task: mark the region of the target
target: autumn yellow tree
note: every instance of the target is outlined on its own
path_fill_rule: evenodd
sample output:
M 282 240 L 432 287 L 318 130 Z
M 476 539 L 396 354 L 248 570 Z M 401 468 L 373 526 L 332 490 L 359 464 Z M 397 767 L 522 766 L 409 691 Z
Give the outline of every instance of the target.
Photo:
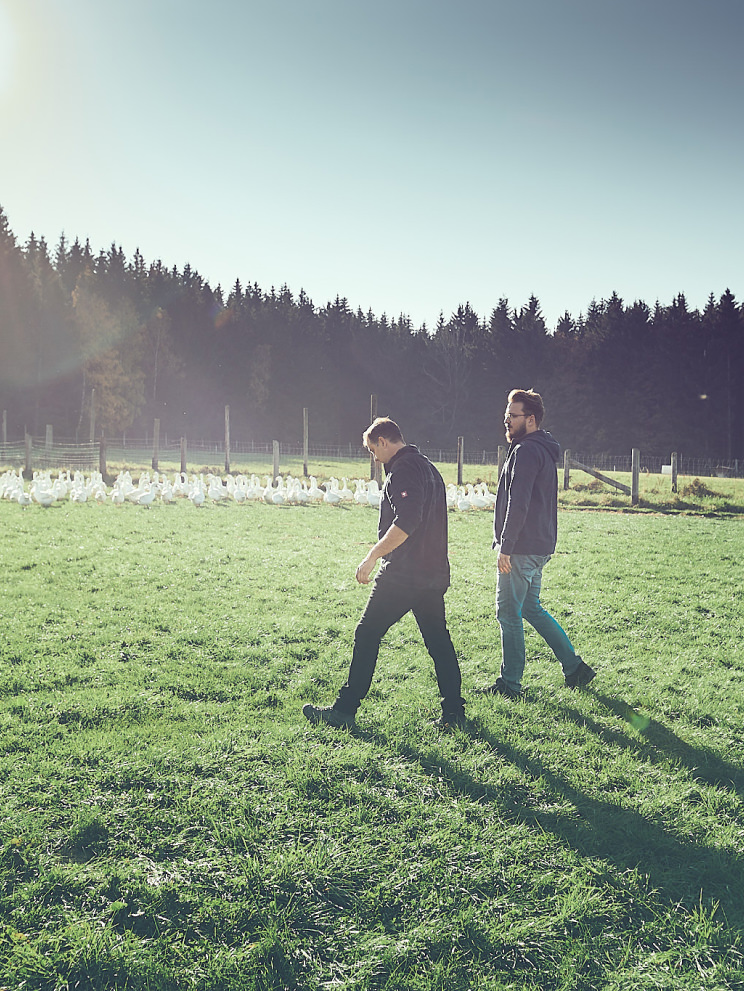
M 144 332 L 133 306 L 125 299 L 113 307 L 96 288 L 95 277 L 87 271 L 79 280 L 72 295 L 74 316 L 79 339 L 81 366 L 81 393 L 78 431 L 90 412 L 92 391 L 95 390 L 95 421 L 98 427 L 108 433 L 124 432 L 129 428 L 145 405 Z

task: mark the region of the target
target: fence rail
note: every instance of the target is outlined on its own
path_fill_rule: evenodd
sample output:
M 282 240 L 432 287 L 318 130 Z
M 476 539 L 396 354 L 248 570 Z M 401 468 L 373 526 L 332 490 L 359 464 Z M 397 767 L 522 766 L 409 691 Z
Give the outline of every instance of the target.
M 0 442 L 0 468 L 26 468 L 30 454 L 32 468 L 40 470 L 90 470 L 100 467 L 100 443 L 79 443 L 54 440 L 50 445 L 44 438 L 31 438 L 29 442 Z M 713 459 L 678 455 L 678 471 L 680 475 L 706 477 L 744 477 L 744 460 L 736 459 L 726 465 Z M 105 454 L 107 462 L 117 464 L 149 465 L 153 456 L 153 441 L 147 438 L 106 441 Z M 622 454 L 592 453 L 571 450 L 571 457 L 577 461 L 600 471 L 631 472 L 631 453 Z M 274 442 L 252 441 L 242 442 L 230 441 L 230 456 L 233 464 L 250 464 L 253 460 L 264 462 L 273 458 Z M 361 445 L 308 444 L 308 457 L 314 460 L 365 460 L 369 455 Z M 189 463 L 217 464 L 224 460 L 225 444 L 190 440 L 187 447 Z M 465 464 L 498 465 L 500 452 L 469 448 L 465 442 L 462 458 Z M 161 440 L 158 445 L 158 458 L 160 462 L 181 464 L 181 441 L 175 443 Z M 435 462 L 455 464 L 458 460 L 458 450 L 421 446 L 422 452 Z M 670 464 L 668 458 L 641 453 L 640 471 L 661 475 L 663 466 Z M 279 443 L 279 453 L 282 458 L 303 458 L 305 446 L 301 443 Z
M 737 459 L 725 464 L 710 458 L 690 457 L 678 454 L 678 473 L 686 476 L 725 477 L 742 477 L 744 473 L 744 461 Z M 610 471 L 631 472 L 632 457 L 630 452 L 622 455 L 603 454 L 589 454 L 571 449 L 571 456 L 576 460 L 601 471 Z M 640 462 L 641 471 L 653 474 L 663 474 L 662 468 L 669 465 L 669 460 L 661 456 L 648 455 L 641 453 Z

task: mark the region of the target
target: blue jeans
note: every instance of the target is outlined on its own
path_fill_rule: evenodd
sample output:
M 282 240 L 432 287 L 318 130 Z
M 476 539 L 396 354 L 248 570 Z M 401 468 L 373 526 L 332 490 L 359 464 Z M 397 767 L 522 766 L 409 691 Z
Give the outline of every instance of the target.
M 511 554 L 511 574 L 498 573 L 496 604 L 496 614 L 501 630 L 502 656 L 501 678 L 510 689 L 519 692 L 525 665 L 525 646 L 523 620 L 527 621 L 547 643 L 562 666 L 564 675 L 572 674 L 581 662 L 564 630 L 540 603 L 540 596 L 543 566 L 550 560 L 550 555 L 533 555 Z

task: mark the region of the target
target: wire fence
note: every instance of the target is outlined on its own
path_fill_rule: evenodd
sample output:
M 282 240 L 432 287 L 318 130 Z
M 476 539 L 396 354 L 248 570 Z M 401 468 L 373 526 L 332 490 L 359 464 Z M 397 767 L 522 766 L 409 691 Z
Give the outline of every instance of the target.
M 102 459 L 101 443 L 50 442 L 42 438 L 30 438 L 25 442 L 0 443 L 0 468 L 44 470 L 92 470 L 100 467 Z M 154 452 L 152 440 L 146 438 L 105 442 L 104 463 L 137 466 L 152 465 Z M 735 459 L 726 465 L 714 459 L 681 455 L 677 456 L 679 475 L 706 477 L 742 477 L 744 473 L 744 460 Z M 230 464 L 248 466 L 273 460 L 274 442 L 252 441 L 230 443 Z M 597 470 L 607 472 L 631 472 L 631 452 L 623 454 L 590 453 L 571 450 L 572 458 Z M 343 445 L 308 444 L 308 459 L 315 461 L 338 460 L 363 460 L 370 457 L 362 445 L 351 444 Z M 224 465 L 225 449 L 223 444 L 189 440 L 186 447 L 188 462 L 192 465 Z M 498 465 L 499 450 L 471 449 L 465 442 L 462 460 L 465 465 Z M 160 463 L 181 465 L 182 449 L 180 441 L 158 444 L 157 458 Z M 458 450 L 422 445 L 421 451 L 435 463 L 457 464 Z M 640 471 L 661 475 L 671 462 L 662 456 L 641 453 Z M 279 443 L 279 458 L 304 458 L 305 451 L 303 443 Z
M 741 477 L 744 472 L 744 461 L 735 459 L 726 465 L 714 459 L 686 456 L 678 453 L 678 474 L 689 476 L 708 477 Z M 632 454 L 615 455 L 602 453 L 588 454 L 571 449 L 571 457 L 575 460 L 601 471 L 630 472 L 632 467 Z M 640 470 L 653 474 L 663 474 L 665 466 L 669 470 L 672 462 L 661 456 L 645 455 L 641 451 L 640 460 Z
M 91 470 L 99 467 L 100 443 L 60 443 L 46 444 L 44 440 L 31 440 L 27 447 L 25 442 L 0 444 L 0 468 L 16 468 L 32 467 L 36 470 Z

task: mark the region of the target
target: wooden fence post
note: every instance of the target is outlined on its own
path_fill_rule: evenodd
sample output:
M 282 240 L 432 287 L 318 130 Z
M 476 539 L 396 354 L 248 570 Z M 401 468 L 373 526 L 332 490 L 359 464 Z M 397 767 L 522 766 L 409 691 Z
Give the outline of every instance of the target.
M 497 472 L 499 479 L 504 465 L 506 458 L 506 448 L 503 444 L 498 446 L 497 461 Z
M 370 452 L 370 480 L 376 480 L 379 486 L 382 481 L 382 468 L 381 464 L 376 462 L 374 456 Z M 371 394 L 370 399 L 370 425 L 378 416 L 377 394 Z
M 7 443 L 7 410 L 3 410 L 2 421 L 2 441 L 4 447 Z
M 463 470 L 464 448 L 464 436 L 459 436 L 457 440 L 457 482 L 458 486 L 463 484 Z
M 104 478 L 107 476 L 106 449 L 106 444 L 104 434 L 102 430 L 99 443 L 99 472 Z
M 280 447 L 278 440 L 273 440 L 273 466 L 272 487 L 274 479 L 279 476 Z
M 306 479 L 308 476 L 308 465 L 309 443 L 309 408 L 303 408 L 303 475 Z
M 90 425 L 89 442 L 94 444 L 95 436 L 95 421 L 96 417 L 95 398 L 96 389 L 92 387 L 90 397 Z
M 678 455 L 676 451 L 671 454 L 671 489 L 672 493 L 677 493 L 678 489 Z
M 631 492 L 631 504 L 634 506 L 639 504 L 639 486 L 640 464 L 640 450 L 636 448 L 632 448 L 632 469 Z
M 53 424 L 46 424 L 45 443 L 45 449 L 47 456 L 50 456 L 53 445 Z
M 153 441 L 153 449 L 151 466 L 153 470 L 157 471 L 159 466 L 159 444 L 160 422 L 159 418 L 154 418 Z
M 32 476 L 32 436 L 25 432 L 25 467 L 26 477 L 31 478 Z
M 229 405 L 225 405 L 225 472 L 230 473 L 231 454 L 230 447 L 230 409 Z
M 564 492 L 568 490 L 570 485 L 570 473 L 571 453 L 569 449 L 564 450 L 564 462 L 563 485 Z
M 371 394 L 370 399 L 370 425 L 377 417 L 377 394 Z M 369 457 L 370 461 L 369 476 L 370 480 L 376 479 L 377 475 L 376 469 L 377 467 L 375 462 L 374 455 L 370 453 Z
M 185 437 L 180 437 L 180 460 L 181 464 L 180 469 L 182 473 L 186 474 L 187 472 L 186 464 L 187 460 L 187 441 Z

